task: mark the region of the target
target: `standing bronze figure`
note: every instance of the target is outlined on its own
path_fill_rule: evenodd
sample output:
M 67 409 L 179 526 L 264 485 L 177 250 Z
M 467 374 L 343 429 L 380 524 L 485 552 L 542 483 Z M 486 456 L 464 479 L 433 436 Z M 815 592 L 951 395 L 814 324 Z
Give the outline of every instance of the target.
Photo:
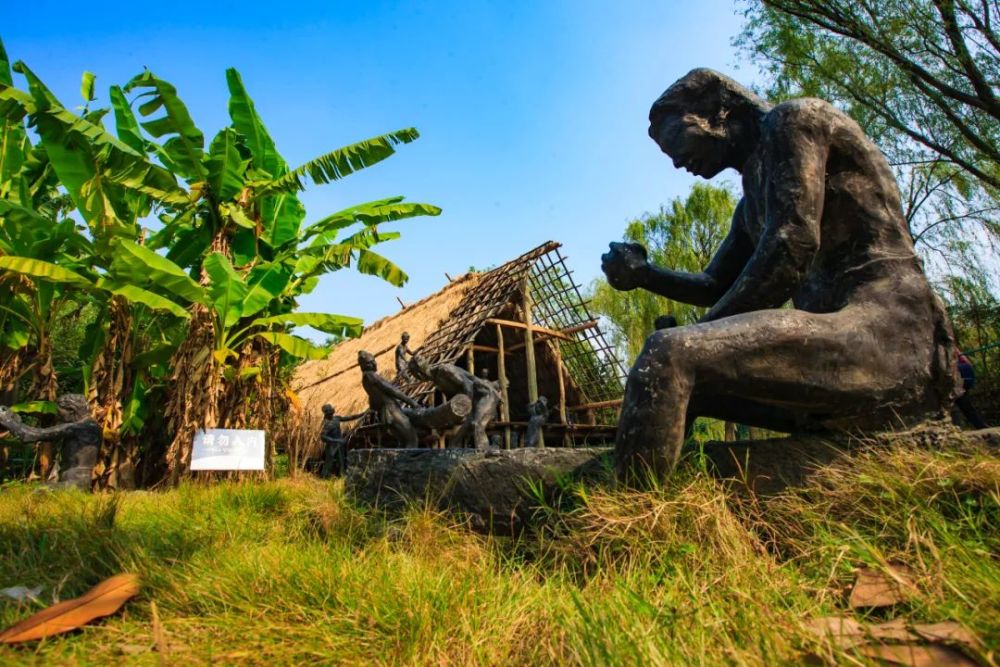
M 362 371 L 362 385 L 369 398 L 370 408 L 378 413 L 381 421 L 395 438 L 400 446 L 414 449 L 418 444 L 417 432 L 400 407 L 400 402 L 417 409 L 422 406 L 377 372 L 377 364 L 373 355 L 361 350 L 358 354 L 358 363 Z
M 400 342 L 395 349 L 395 359 L 396 381 L 408 381 L 412 379 L 409 373 L 407 355 L 413 356 L 413 352 L 408 348 L 408 344 L 410 337 L 408 332 L 402 332 Z
M 342 421 L 352 421 L 362 418 L 367 412 L 343 416 L 336 414 L 332 405 L 326 404 L 321 407 L 324 416 L 320 431 L 320 439 L 324 446 L 323 461 L 320 473 L 321 478 L 328 478 L 332 475 L 340 476 L 345 472 L 347 447 L 342 431 Z
M 540 396 L 538 400 L 528 405 L 528 421 L 523 444 L 524 447 L 537 447 L 541 442 L 541 438 L 543 430 L 548 418 L 549 410 L 547 400 L 545 396 Z
M 68 394 L 59 397 L 57 401 L 60 419 L 63 423 L 51 427 L 39 428 L 24 425 L 19 416 L 4 406 L 0 406 L 0 424 L 18 439 L 26 444 L 45 441 L 61 441 L 59 484 L 70 487 L 77 487 L 88 491 L 91 487 L 93 471 L 103 439 L 102 429 L 90 415 L 86 398 L 79 394 Z
M 743 196 L 735 212 L 729 234 L 704 272 L 691 274 L 651 265 L 641 245 L 614 243 L 601 264 L 611 286 L 621 290 L 642 288 L 678 301 L 710 308 L 698 324 L 653 332 L 629 374 L 614 454 L 618 473 L 627 477 L 649 469 L 661 478 L 674 468 L 685 434 L 685 424 L 701 415 L 787 432 L 816 428 L 875 428 L 896 425 L 904 418 L 946 414 L 956 392 L 952 334 L 941 302 L 928 284 L 901 210 L 899 192 L 886 159 L 852 119 L 820 99 L 796 99 L 773 107 L 734 81 L 712 70 L 696 69 L 671 85 L 651 107 L 649 134 L 677 167 L 709 179 L 730 167 L 742 174 Z

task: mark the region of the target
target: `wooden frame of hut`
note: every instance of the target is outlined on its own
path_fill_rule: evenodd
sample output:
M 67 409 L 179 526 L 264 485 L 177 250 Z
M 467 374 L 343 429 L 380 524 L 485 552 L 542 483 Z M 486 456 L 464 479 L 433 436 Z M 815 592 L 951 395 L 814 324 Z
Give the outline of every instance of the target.
M 528 420 L 528 404 L 545 395 L 551 412 L 542 437 L 545 446 L 566 446 L 603 443 L 613 439 L 623 393 L 625 371 L 588 308 L 559 250 L 561 244 L 550 241 L 490 271 L 469 273 L 452 280 L 442 290 L 368 327 L 361 337 L 340 343 L 326 360 L 304 363 L 295 376 L 294 387 L 304 404 L 314 410 L 330 402 L 340 414 L 360 413 L 367 408 L 367 397 L 361 386 L 356 353 L 364 349 L 375 355 L 381 375 L 394 380 L 394 351 L 404 331 L 410 334 L 410 347 L 430 363 L 452 363 L 473 372 L 486 366 L 490 379 L 498 382 L 502 401 L 498 420 L 489 427 L 492 440 L 507 448 L 519 446 Z M 393 446 L 373 416 L 345 425 L 351 447 Z M 403 391 L 428 407 L 440 404 L 444 398 L 429 382 L 400 382 Z M 444 434 L 429 434 L 422 445 L 443 446 Z

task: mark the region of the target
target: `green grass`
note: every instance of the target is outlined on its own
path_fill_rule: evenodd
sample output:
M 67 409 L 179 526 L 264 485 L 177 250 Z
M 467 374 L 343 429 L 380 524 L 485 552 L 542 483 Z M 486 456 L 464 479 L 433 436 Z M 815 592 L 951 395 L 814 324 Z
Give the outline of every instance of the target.
M 185 486 L 168 492 L 134 492 L 115 497 L 51 492 L 27 485 L 7 485 L 0 493 L 0 586 L 44 584 L 43 602 L 76 596 L 106 576 L 125 571 L 141 574 L 144 589 L 121 613 L 75 633 L 24 646 L 0 648 L 0 662 L 7 664 L 204 664 L 637 664 L 799 664 L 811 654 L 833 664 L 862 664 L 856 657 L 810 635 L 803 622 L 812 617 L 846 613 L 843 592 L 856 566 L 902 561 L 914 569 L 918 591 L 910 601 L 878 618 L 904 616 L 919 621 L 959 620 L 985 641 L 984 661 L 1000 648 L 1000 457 L 967 444 L 951 443 L 938 451 L 901 445 L 826 468 L 808 488 L 759 502 L 727 491 L 704 473 L 687 469 L 662 488 L 646 493 L 580 488 L 558 508 L 540 512 L 538 532 L 515 541 L 476 536 L 449 517 L 418 507 L 391 519 L 345 500 L 341 485 L 309 479 Z M 42 606 L 0 601 L 0 625 L 11 625 Z M 155 649 L 153 602 L 166 645 L 163 653 Z

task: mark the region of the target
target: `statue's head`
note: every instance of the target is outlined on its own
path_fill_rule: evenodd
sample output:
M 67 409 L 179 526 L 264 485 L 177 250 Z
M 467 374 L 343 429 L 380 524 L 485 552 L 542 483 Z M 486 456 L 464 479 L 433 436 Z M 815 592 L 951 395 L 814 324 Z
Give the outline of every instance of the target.
M 485 366 L 481 366 L 478 370 L 478 376 L 482 379 L 489 380 L 489 369 Z
M 335 411 L 331 404 L 324 404 L 321 409 L 325 417 L 330 418 L 334 415 Z
M 358 352 L 358 364 L 363 372 L 377 371 L 377 364 L 374 355 L 364 350 Z
M 418 379 L 423 380 L 429 380 L 431 376 L 430 366 L 426 359 L 415 353 L 410 359 L 408 366 L 409 372 Z
M 68 422 L 79 421 L 90 417 L 89 407 L 85 396 L 81 394 L 66 394 L 58 397 L 57 402 L 60 419 L 64 422 Z
M 401 335 L 401 340 L 405 345 L 410 340 L 410 336 L 407 332 L 403 332 Z
M 752 92 L 728 77 L 710 69 L 699 68 L 690 72 L 670 86 L 653 104 L 649 116 L 650 122 L 649 135 L 673 161 L 675 166 L 707 179 L 713 177 L 728 167 L 740 168 L 748 155 L 747 144 L 757 140 L 759 119 L 769 110 L 769 105 Z

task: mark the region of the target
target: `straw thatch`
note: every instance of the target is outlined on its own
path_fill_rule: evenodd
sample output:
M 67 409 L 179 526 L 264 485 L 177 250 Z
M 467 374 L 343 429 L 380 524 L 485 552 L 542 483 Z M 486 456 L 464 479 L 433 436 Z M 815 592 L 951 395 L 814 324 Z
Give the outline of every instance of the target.
M 524 322 L 524 291 L 530 295 L 533 325 L 560 332 L 572 332 L 572 336 L 536 340 L 536 376 L 539 393 L 548 397 L 552 406 L 554 397 L 561 394 L 567 406 L 613 401 L 622 397 L 624 369 L 602 335 L 572 279 L 555 242 L 548 242 L 488 272 L 470 273 L 452 281 L 440 291 L 368 327 L 360 338 L 340 343 L 326 360 L 304 363 L 297 372 L 292 385 L 316 422 L 320 405 L 330 402 L 341 415 L 362 413 L 368 406 L 368 398 L 361 386 L 357 352 L 364 349 L 376 356 L 381 374 L 391 379 L 395 376 L 393 353 L 403 331 L 410 333 L 409 347 L 432 363 L 455 363 L 464 367 L 486 368 L 491 378 L 498 378 L 496 319 Z M 506 333 L 507 349 L 508 406 L 510 424 L 527 420 L 528 376 L 524 361 L 523 329 Z M 442 399 L 430 383 L 412 382 L 401 386 L 409 395 L 430 407 Z M 613 410 L 566 415 L 566 423 L 615 423 L 618 414 Z M 345 432 L 353 431 L 361 422 L 345 423 Z M 318 446 L 311 456 L 319 456 Z M 371 415 L 363 423 L 371 424 Z
M 303 363 L 297 371 L 293 383 L 293 387 L 303 404 L 315 413 L 323 403 L 330 403 L 342 415 L 361 413 L 368 408 L 368 398 L 361 386 L 357 360 L 358 351 L 365 350 L 375 355 L 382 375 L 391 379 L 395 377 L 394 350 L 403 332 L 410 333 L 409 349 L 414 350 L 420 348 L 431 334 L 439 330 L 466 295 L 478 283 L 481 273 L 468 273 L 452 281 L 438 292 L 368 326 L 361 337 L 339 343 L 327 359 Z

